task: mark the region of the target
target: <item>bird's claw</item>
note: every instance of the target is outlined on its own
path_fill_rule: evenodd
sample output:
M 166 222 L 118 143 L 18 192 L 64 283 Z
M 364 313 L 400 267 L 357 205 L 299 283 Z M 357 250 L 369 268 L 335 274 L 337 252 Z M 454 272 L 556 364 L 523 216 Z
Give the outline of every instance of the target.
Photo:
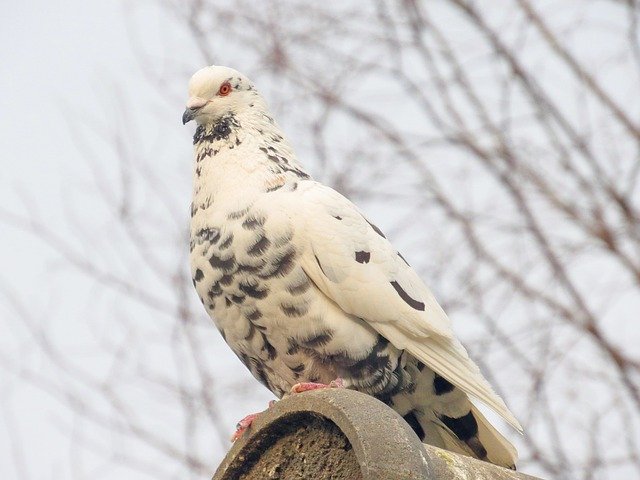
M 319 383 L 313 382 L 303 382 L 295 384 L 291 389 L 292 394 L 305 392 L 306 391 L 331 388 L 344 388 L 344 381 L 340 378 L 336 378 L 338 379 L 333 380 L 328 384 Z
M 231 441 L 234 442 L 241 437 L 244 432 L 250 427 L 253 422 L 262 412 L 259 413 L 249 414 L 239 421 L 236 426 L 236 430 L 231 438 Z M 268 408 L 271 408 L 276 402 L 276 400 L 271 400 L 268 405 Z
M 253 422 L 259 415 L 259 413 L 253 413 L 255 414 L 250 414 L 246 416 L 238 422 L 236 426 L 236 430 L 231 438 L 231 441 L 234 442 L 250 427 Z

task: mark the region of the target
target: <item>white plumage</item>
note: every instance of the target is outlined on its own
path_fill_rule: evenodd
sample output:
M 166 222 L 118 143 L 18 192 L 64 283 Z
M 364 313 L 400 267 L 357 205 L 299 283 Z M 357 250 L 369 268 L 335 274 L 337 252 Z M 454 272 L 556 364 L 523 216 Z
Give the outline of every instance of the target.
M 328 382 L 340 376 L 347 386 L 378 397 L 400 412 L 420 436 L 437 445 L 506 466 L 515 465 L 516 450 L 498 433 L 469 401 L 468 395 L 483 402 L 521 431 L 520 424 L 481 374 L 451 330 L 450 321 L 424 283 L 377 228 L 371 224 L 350 201 L 332 189 L 312 180 L 296 159 L 293 152 L 252 83 L 245 76 L 230 68 L 211 66 L 196 72 L 190 83 L 190 97 L 183 121 L 196 120 L 199 125 L 195 135 L 194 188 L 191 229 L 191 264 L 196 291 L 229 345 L 256 377 L 280 397 L 299 381 Z

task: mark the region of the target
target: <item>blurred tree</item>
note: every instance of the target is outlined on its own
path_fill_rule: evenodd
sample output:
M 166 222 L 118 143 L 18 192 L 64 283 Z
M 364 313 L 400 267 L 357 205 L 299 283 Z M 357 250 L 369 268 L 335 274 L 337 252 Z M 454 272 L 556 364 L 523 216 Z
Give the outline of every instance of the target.
M 297 148 L 300 159 L 322 180 L 356 201 L 378 223 L 432 288 L 454 321 L 455 329 L 524 425 L 525 437 L 515 439 L 520 451 L 519 469 L 545 477 L 561 479 L 630 478 L 640 474 L 640 334 L 636 317 L 640 303 L 640 235 L 638 181 L 640 174 L 640 5 L 633 1 L 490 2 L 457 0 L 344 2 L 163 0 L 154 5 L 170 19 L 163 56 L 139 34 L 148 18 L 149 5 L 129 7 L 132 45 L 159 101 L 176 105 L 185 99 L 187 77 L 203 64 L 225 64 L 240 69 L 254 79 Z M 90 222 L 73 222 L 73 239 L 34 215 L 1 214 L 4 222 L 28 230 L 60 253 L 63 263 L 88 276 L 108 292 L 108 315 L 87 319 L 103 368 L 86 370 L 23 302 L 10 292 L 3 297 L 59 377 L 54 380 L 2 354 L 2 364 L 51 394 L 89 423 L 80 445 L 126 467 L 165 478 L 209 475 L 225 451 L 232 418 L 268 399 L 257 382 L 228 380 L 243 368 L 238 362 L 216 360 L 222 344 L 192 292 L 186 265 L 189 146 L 177 124 L 155 126 L 164 142 L 185 151 L 169 168 L 131 146 L 132 103 L 119 102 L 119 122 L 94 129 L 112 149 L 111 153 L 86 152 L 102 211 L 83 212 L 78 204 L 69 208 L 73 215 L 100 216 L 104 229 L 98 234 Z M 113 445 L 103 439 L 105 431 L 125 444 Z M 201 59 L 195 65 L 191 53 L 195 47 Z M 105 168 L 105 154 L 117 173 Z M 102 252 L 90 255 L 88 244 Z

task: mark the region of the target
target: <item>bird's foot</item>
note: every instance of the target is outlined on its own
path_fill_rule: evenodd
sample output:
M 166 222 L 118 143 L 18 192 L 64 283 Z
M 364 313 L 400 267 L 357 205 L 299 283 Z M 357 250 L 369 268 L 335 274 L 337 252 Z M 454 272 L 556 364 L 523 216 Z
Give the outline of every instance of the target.
M 232 436 L 231 441 L 234 442 L 241 437 L 244 432 L 248 429 L 256 418 L 263 412 L 258 412 L 260 413 L 255 413 L 247 415 L 243 419 L 238 422 L 236 426 L 236 430 Z M 275 399 L 269 402 L 268 408 L 272 407 L 276 403 Z
M 311 382 L 304 382 L 295 384 L 291 389 L 291 394 L 300 393 L 307 391 L 314 390 L 332 388 L 344 388 L 344 382 L 342 378 L 338 378 L 327 384 Z
M 250 414 L 246 416 L 238 422 L 236 426 L 236 430 L 232 436 L 231 441 L 234 442 L 250 427 L 253 422 L 261 413 L 253 413 L 255 414 Z

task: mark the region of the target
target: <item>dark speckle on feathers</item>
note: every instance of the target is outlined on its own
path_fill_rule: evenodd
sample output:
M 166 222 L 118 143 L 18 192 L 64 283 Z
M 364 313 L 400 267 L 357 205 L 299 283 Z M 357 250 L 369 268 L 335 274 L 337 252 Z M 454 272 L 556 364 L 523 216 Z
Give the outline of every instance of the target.
M 288 292 L 293 295 L 297 295 L 301 294 L 305 292 L 311 287 L 311 284 L 305 274 L 304 280 L 301 282 L 293 285 L 289 285 L 287 288 Z
M 274 360 L 277 356 L 277 352 L 275 348 L 273 346 L 267 339 L 265 334 L 261 332 L 263 343 L 263 345 L 262 350 L 267 352 L 267 357 L 268 355 L 269 360 Z
M 268 294 L 268 289 L 266 286 L 262 289 L 258 289 L 257 286 L 252 285 L 244 283 L 240 283 L 239 288 L 243 292 L 248 296 L 253 298 L 260 299 L 265 298 Z
M 214 228 L 204 228 L 197 231 L 195 235 L 198 243 L 208 242 L 209 243 L 216 243 L 220 237 L 220 233 L 218 229 Z
M 267 189 L 266 192 L 269 193 L 273 192 L 280 189 L 281 188 L 286 184 L 283 183 L 281 183 Z
M 456 387 L 444 378 L 437 374 L 436 373 L 433 381 L 434 393 L 437 395 L 442 395 L 452 391 Z
M 250 208 L 245 208 L 240 210 L 234 211 L 228 214 L 227 217 L 228 220 L 235 220 L 239 219 L 243 217 L 248 213 L 249 209 Z
M 204 275 L 201 269 L 197 268 L 193 279 L 197 282 L 201 281 L 204 277 Z
M 425 438 L 425 433 L 422 427 L 419 422 L 417 417 L 414 411 L 410 411 L 410 412 L 406 414 L 403 418 L 409 425 L 414 431 L 420 440 L 423 441 Z
M 277 276 L 283 276 L 289 273 L 294 267 L 295 251 L 294 249 L 289 249 L 278 259 L 274 262 L 272 266 L 273 268 L 259 275 L 260 277 L 265 279 Z
M 299 373 L 303 372 L 305 368 L 304 364 L 300 364 L 294 367 L 290 367 L 291 371 L 296 372 L 294 373 Z
M 231 295 L 231 299 L 233 303 L 240 304 L 242 304 L 243 303 L 245 299 L 245 295 Z
M 247 253 L 252 256 L 258 256 L 263 254 L 269 247 L 271 243 L 269 239 L 263 234 L 262 234 L 254 245 L 250 247 Z
M 263 226 L 266 220 L 265 217 L 262 217 L 250 216 L 242 223 L 242 227 L 248 230 L 253 230 L 259 227 Z
M 330 342 L 333 337 L 333 332 L 327 330 L 316 334 L 316 335 L 307 338 L 299 341 L 301 344 L 308 348 L 314 348 L 321 347 L 325 345 Z
M 236 264 L 234 255 L 232 255 L 228 258 L 224 259 L 214 254 L 210 257 L 209 262 L 213 268 L 222 270 L 223 271 L 229 271 L 233 269 Z
M 219 248 L 221 249 L 225 249 L 229 247 L 232 244 L 233 240 L 233 234 L 231 234 L 220 244 Z
M 196 144 L 203 142 L 211 142 L 223 140 L 227 140 L 231 134 L 233 130 L 240 127 L 240 124 L 232 113 L 221 118 L 214 125 L 199 125 L 197 128 L 193 138 L 193 143 Z
M 208 291 L 208 296 L 211 300 L 212 299 L 222 294 L 222 290 L 220 286 L 219 282 L 215 282 Z
M 257 309 L 256 309 L 251 312 L 252 313 L 246 314 L 246 318 L 250 321 L 254 321 L 260 319 L 262 316 L 262 312 Z
M 477 435 L 478 431 L 478 424 L 471 410 L 469 413 L 459 418 L 449 417 L 445 415 L 438 415 L 438 417 L 461 441 L 466 441 Z
M 466 442 L 467 444 L 477 456 L 481 459 L 486 459 L 487 453 L 486 449 L 482 444 L 477 436 L 473 437 Z M 511 468 L 515 470 L 515 467 Z
M 290 338 L 288 339 L 287 340 L 287 350 L 286 354 L 289 355 L 293 355 L 299 352 L 300 348 L 301 348 L 300 344 L 295 341 L 294 339 Z
M 302 317 L 308 312 L 309 308 L 308 304 L 293 305 L 287 304 L 281 304 L 280 307 L 281 311 L 288 317 Z

